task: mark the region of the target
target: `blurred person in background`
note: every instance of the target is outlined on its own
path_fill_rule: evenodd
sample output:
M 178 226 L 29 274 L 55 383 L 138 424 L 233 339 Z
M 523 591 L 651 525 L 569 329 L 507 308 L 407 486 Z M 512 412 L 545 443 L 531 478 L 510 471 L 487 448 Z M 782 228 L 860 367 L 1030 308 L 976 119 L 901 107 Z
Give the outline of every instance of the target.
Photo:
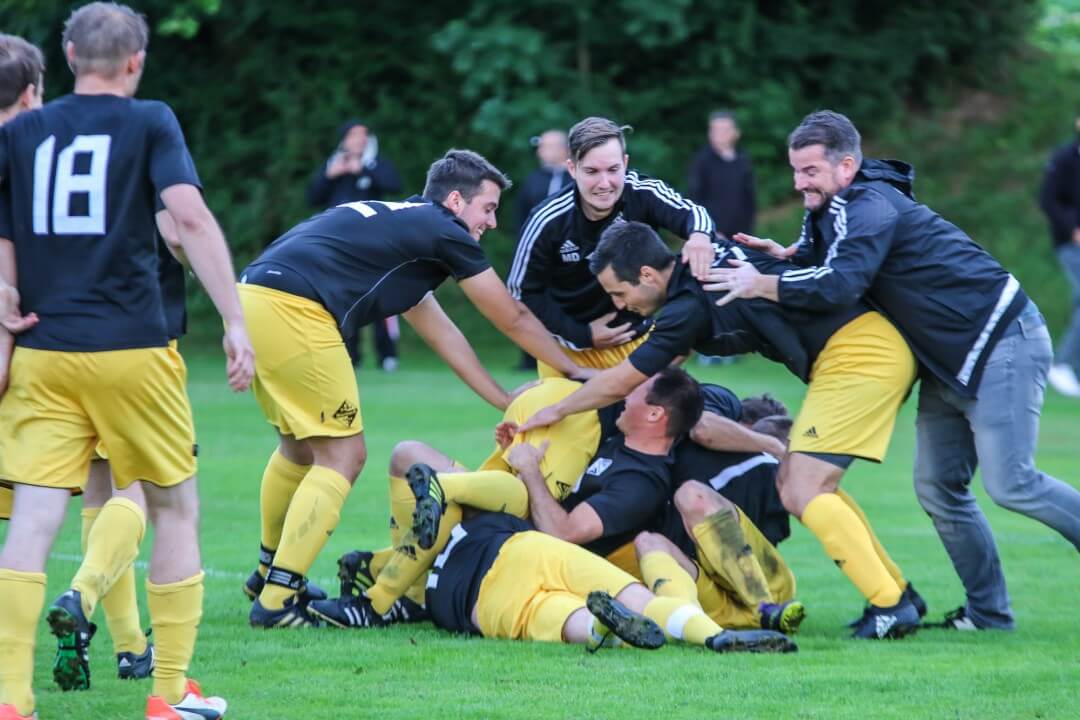
M 532 209 L 549 196 L 556 193 L 572 181 L 567 165 L 569 154 L 566 132 L 556 129 L 549 129 L 530 141 L 536 148 L 536 153 L 540 166 L 525 179 L 518 194 L 516 219 L 518 231 L 523 227 Z M 523 351 L 517 369 L 531 371 L 536 369 L 536 360 Z
M 739 232 L 752 234 L 755 220 L 756 202 L 753 172 L 749 155 L 737 148 L 740 132 L 734 114 L 724 109 L 709 114 L 708 144 L 700 149 L 692 159 L 688 182 L 689 197 L 706 208 L 720 234 L 729 239 Z
M 311 206 L 322 209 L 356 201 L 381 200 L 400 192 L 402 185 L 397 169 L 391 161 L 379 155 L 378 140 L 363 120 L 351 119 L 343 123 L 338 129 L 338 143 L 332 155 L 314 173 L 307 187 L 307 200 Z M 395 371 L 399 365 L 397 345 L 400 335 L 397 315 L 372 324 L 378 366 L 389 373 Z M 357 335 L 355 346 L 349 346 L 349 354 L 354 365 L 362 364 L 363 333 Z
M 1057 349 L 1053 364 L 1048 375 L 1048 381 L 1060 394 L 1080 399 L 1080 381 L 1076 378 L 1080 368 L 1080 114 L 1076 120 L 1077 135 L 1071 142 L 1056 149 L 1049 159 L 1040 194 L 1040 205 L 1049 222 L 1054 249 L 1063 267 L 1072 289 L 1073 312 L 1069 326 Z

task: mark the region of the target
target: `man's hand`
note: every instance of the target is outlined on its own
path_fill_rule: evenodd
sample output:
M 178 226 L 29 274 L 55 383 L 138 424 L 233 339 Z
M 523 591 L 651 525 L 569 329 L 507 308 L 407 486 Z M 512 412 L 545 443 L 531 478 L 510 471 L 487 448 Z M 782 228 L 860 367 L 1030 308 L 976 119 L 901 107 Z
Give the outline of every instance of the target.
M 495 430 L 495 440 L 500 449 L 505 450 L 511 445 L 518 430 L 518 425 L 512 421 L 504 420 L 496 425 Z
M 561 421 L 564 417 L 563 413 L 559 410 L 557 405 L 551 405 L 540 410 L 535 413 L 523 424 L 518 429 L 518 434 L 522 434 L 529 431 L 537 428 L 549 426 Z
M 710 238 L 705 233 L 696 232 L 691 234 L 682 248 L 681 256 L 683 264 L 689 264 L 692 275 L 699 280 L 703 280 L 705 275 L 715 258 L 715 250 Z
M 9 333 L 18 334 L 36 325 L 39 319 L 37 315 L 33 313 L 23 316 L 19 308 L 20 297 L 16 288 L 5 283 L 0 283 L 0 323 Z
M 783 260 L 788 259 L 797 252 L 797 244 L 786 248 L 770 239 L 764 239 L 743 233 L 736 233 L 733 238 L 737 242 L 769 255 L 775 258 Z
M 608 327 L 608 323 L 616 317 L 616 312 L 611 312 L 589 323 L 590 332 L 594 348 L 601 349 L 621 345 L 633 339 L 634 335 L 629 322 L 613 327 Z
M 507 462 L 518 474 L 538 470 L 549 446 L 549 441 L 545 440 L 538 448 L 526 442 L 520 443 L 512 448 L 506 456 Z
M 226 368 L 229 385 L 235 391 L 239 392 L 246 391 L 250 385 L 254 374 L 255 357 L 253 348 L 247 334 L 245 324 L 232 324 L 226 328 L 223 340 L 223 346 L 227 359 L 227 364 Z
M 723 292 L 728 293 L 716 301 L 716 306 L 723 306 L 739 298 L 750 298 L 762 296 L 758 290 L 757 283 L 761 275 L 757 269 L 752 263 L 729 258 L 728 263 L 735 267 L 729 268 L 711 268 L 707 275 L 706 280 L 703 286 L 706 291 Z
M 353 155 L 343 152 L 338 152 L 333 155 L 326 168 L 326 177 L 329 179 L 335 179 L 347 174 L 358 174 L 362 167 L 361 156 L 357 155 Z

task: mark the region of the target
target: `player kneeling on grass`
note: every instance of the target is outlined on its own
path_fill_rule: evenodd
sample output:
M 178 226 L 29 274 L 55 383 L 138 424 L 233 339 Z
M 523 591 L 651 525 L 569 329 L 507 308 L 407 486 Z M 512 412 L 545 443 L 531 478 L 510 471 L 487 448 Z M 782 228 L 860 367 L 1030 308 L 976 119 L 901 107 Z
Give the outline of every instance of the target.
M 664 644 L 665 636 L 720 652 L 794 652 L 798 646 L 783 634 L 771 631 L 724 631 L 696 605 L 674 598 L 656 596 L 628 574 L 585 549 L 531 529 L 526 521 L 501 513 L 485 513 L 452 528 L 450 541 L 436 560 L 427 582 L 427 606 L 435 625 L 448 630 L 498 638 L 586 644 L 591 649 L 625 643 L 636 647 L 657 648 Z

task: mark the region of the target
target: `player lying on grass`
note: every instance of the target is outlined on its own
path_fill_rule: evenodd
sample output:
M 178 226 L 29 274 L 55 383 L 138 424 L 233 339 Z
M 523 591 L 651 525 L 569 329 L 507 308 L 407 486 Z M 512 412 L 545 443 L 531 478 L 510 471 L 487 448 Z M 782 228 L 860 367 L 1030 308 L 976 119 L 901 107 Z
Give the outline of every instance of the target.
M 658 526 L 670 506 L 672 431 L 681 437 L 701 407 L 695 382 L 681 370 L 667 369 L 633 394 L 620 413 L 618 408 L 574 416 L 527 438 L 549 446 L 544 453 L 514 434 L 515 425 L 543 405 L 573 392 L 579 384 L 553 378 L 523 393 L 508 410 L 500 430 L 501 446 L 477 473 L 461 473 L 450 458 L 420 443 L 399 443 L 392 458 L 391 473 L 403 473 L 412 462 L 422 462 L 410 472 L 413 489 L 421 498 L 416 515 L 428 519 L 419 532 L 407 533 L 416 503 L 408 488 L 391 491 L 396 553 L 349 553 L 340 560 L 344 586 L 341 600 L 314 604 L 312 609 L 340 625 L 367 625 L 393 610 L 391 618 L 415 617 L 423 595 L 410 587 L 429 568 L 432 550 L 446 544 L 449 528 L 461 518 L 463 505 L 527 516 L 531 508 L 535 527 L 604 555 L 626 571 L 646 577 L 654 563 L 646 563 L 639 571 L 632 541 L 640 530 Z M 689 546 L 705 570 L 693 569 L 703 587 L 715 587 L 711 595 L 732 600 L 713 604 L 715 621 L 743 626 L 796 629 L 803 613 L 801 604 L 789 602 L 795 585 L 789 570 L 766 540 L 749 544 L 742 527 L 760 537 L 754 525 L 711 488 L 702 486 L 698 494 L 716 497 L 712 505 L 684 503 L 690 514 L 685 521 L 694 531 Z M 393 602 L 404 593 L 410 597 L 405 613 Z M 516 467 L 528 474 L 526 484 L 508 472 Z M 767 580 L 757 560 L 762 559 L 771 570 Z M 721 466 L 714 466 L 705 477 L 721 476 Z M 749 545 L 756 551 L 748 558 L 738 552 Z M 603 434 L 604 425 L 618 425 L 618 431 Z M 609 435 L 596 452 L 595 437 Z M 364 590 L 350 593 L 355 579 Z
M 856 457 L 881 462 L 888 446 L 897 413 L 915 378 L 916 364 L 910 349 L 892 324 L 861 301 L 829 313 L 792 310 L 761 299 L 739 300 L 721 307 L 682 266 L 650 227 L 631 221 L 608 227 L 589 265 L 616 305 L 656 318 L 651 334 L 624 362 L 593 377 L 576 392 L 531 417 L 521 428 L 526 432 L 579 412 L 611 405 L 678 357 L 695 350 L 708 355 L 729 355 L 754 351 L 783 364 L 810 387 L 792 431 L 790 445 L 779 470 L 779 491 L 785 507 L 819 538 L 825 550 L 869 603 L 855 627 L 854 637 L 872 639 L 903 637 L 917 628 L 921 611 L 905 578 L 878 542 L 857 505 L 836 491 L 844 471 Z M 748 262 L 766 272 L 782 272 L 792 267 L 787 263 L 718 239 L 717 266 L 731 258 Z
M 435 625 L 448 630 L 504 639 L 582 643 L 593 649 L 623 642 L 636 647 L 655 648 L 663 644 L 666 636 L 718 652 L 794 652 L 798 647 L 782 633 L 765 630 L 724 630 L 691 601 L 655 595 L 633 577 L 586 549 L 532 529 L 529 523 L 504 513 L 483 513 L 452 528 L 449 542 L 436 560 L 427 581 L 427 606 Z

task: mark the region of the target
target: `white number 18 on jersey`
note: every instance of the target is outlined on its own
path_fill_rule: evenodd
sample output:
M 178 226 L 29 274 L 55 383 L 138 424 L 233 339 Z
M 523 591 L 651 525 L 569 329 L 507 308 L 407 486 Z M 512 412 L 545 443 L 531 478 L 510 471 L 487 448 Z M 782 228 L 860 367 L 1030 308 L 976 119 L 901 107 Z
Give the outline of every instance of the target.
M 38 235 L 50 235 L 50 215 L 53 235 L 104 235 L 106 231 L 106 179 L 111 137 L 107 135 L 79 135 L 56 156 L 56 175 L 51 200 L 51 214 L 49 193 L 56 136 L 50 136 L 39 145 L 35 152 L 33 202 L 33 232 Z M 86 194 L 88 214 L 71 215 L 71 199 L 74 194 Z M 76 155 L 85 153 L 90 155 L 89 173 L 74 173 Z

